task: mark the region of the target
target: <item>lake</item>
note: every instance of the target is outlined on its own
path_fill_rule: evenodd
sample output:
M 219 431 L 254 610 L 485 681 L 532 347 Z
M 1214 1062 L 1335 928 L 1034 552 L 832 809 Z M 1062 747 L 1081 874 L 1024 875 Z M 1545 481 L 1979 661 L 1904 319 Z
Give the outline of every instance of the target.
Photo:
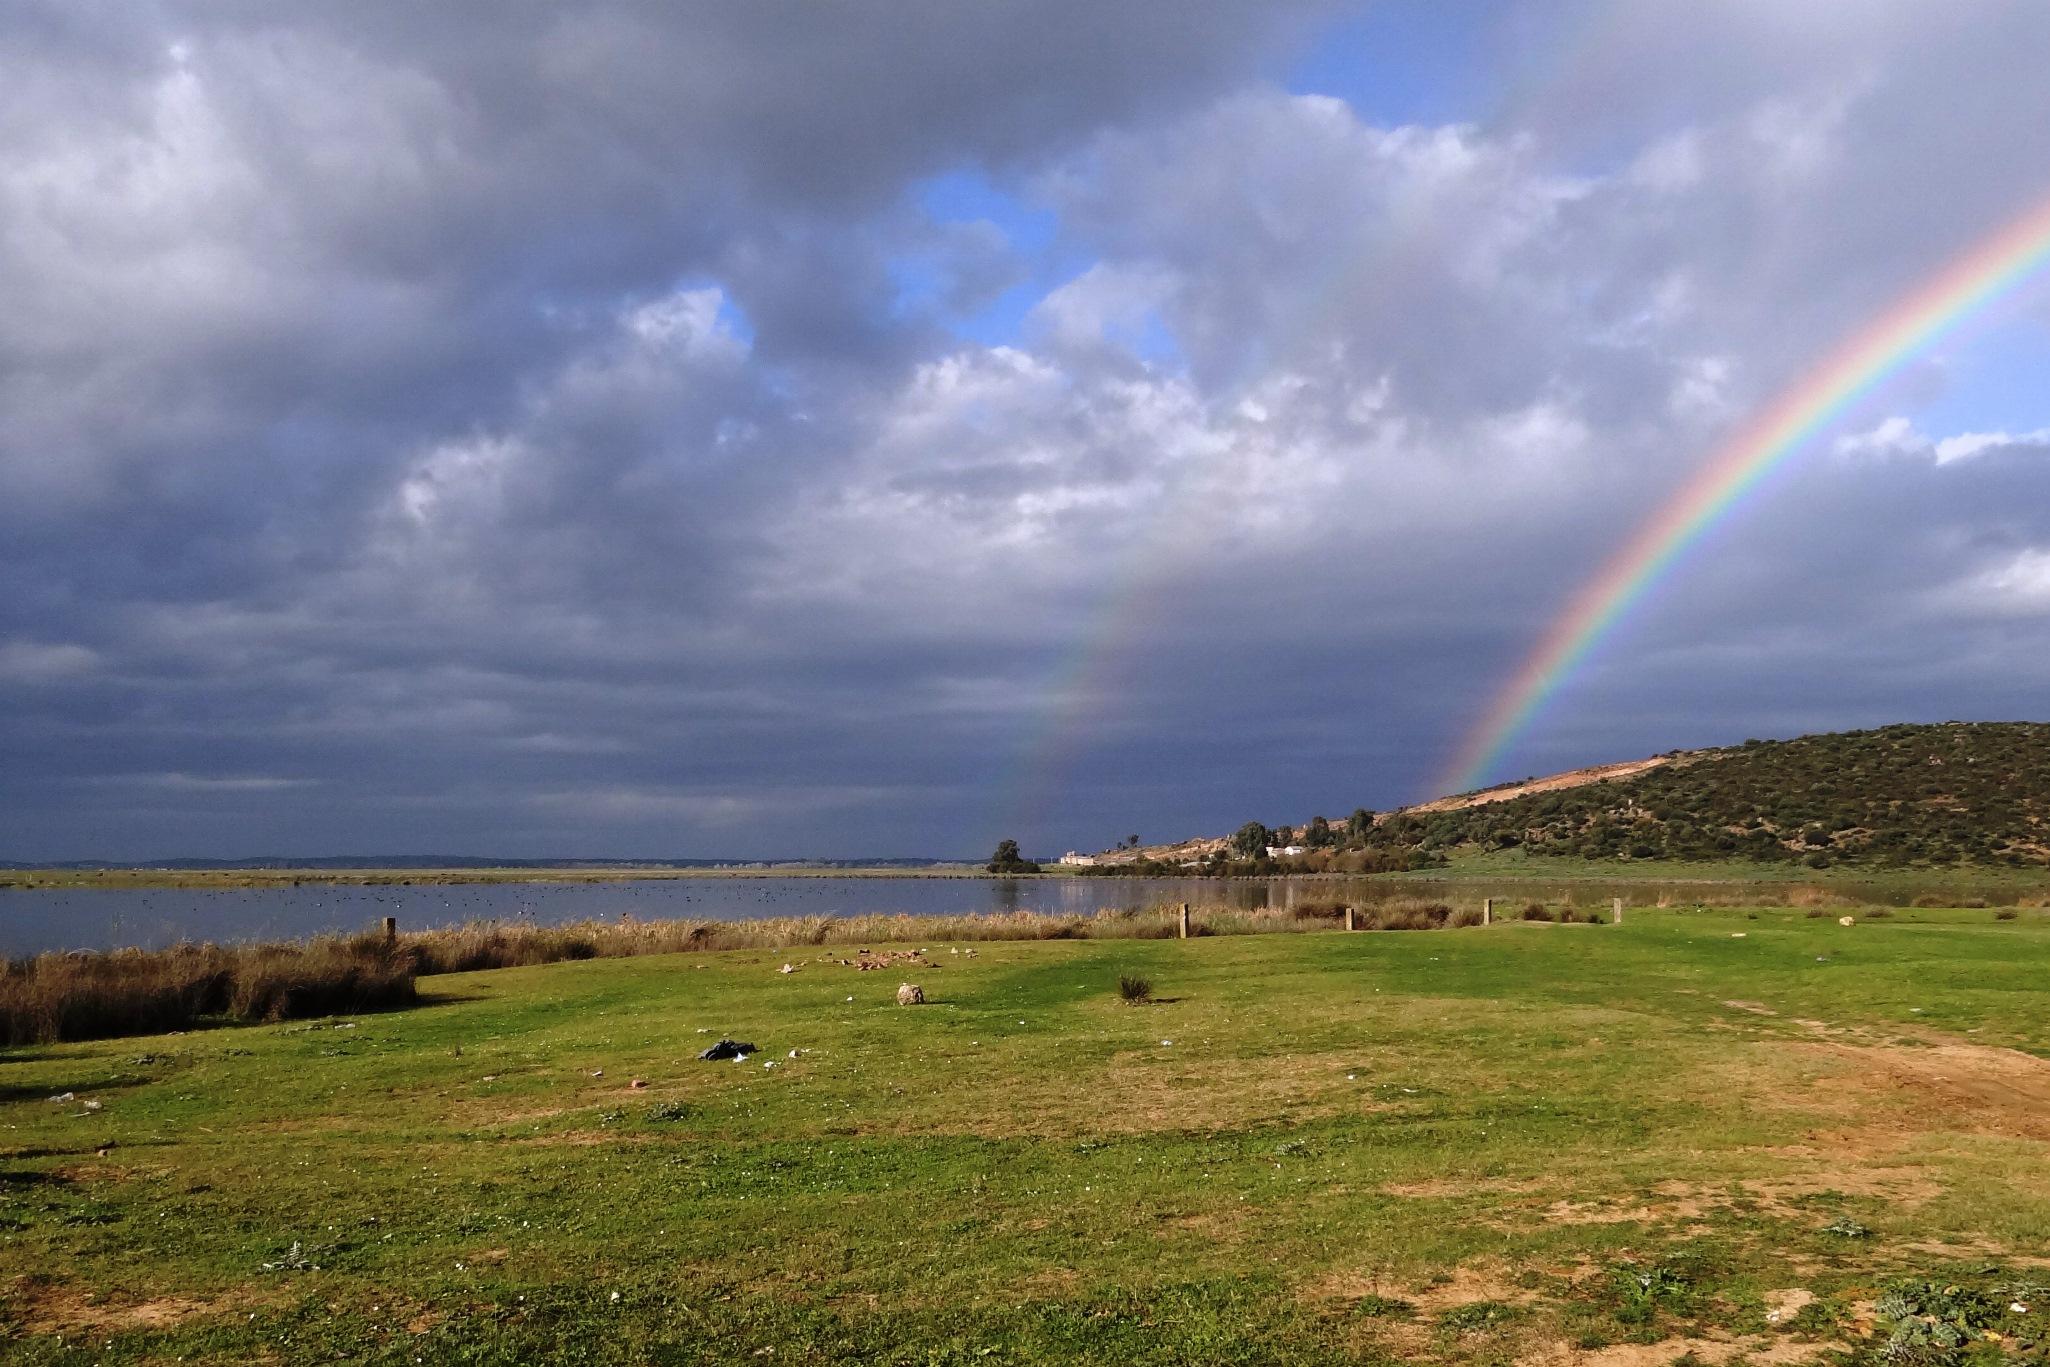
M 993 878 L 785 877 L 763 876 L 572 882 L 350 886 L 314 885 L 248 889 L 0 889 L 0 955 L 15 956 L 49 950 L 157 947 L 183 940 L 235 941 L 299 939 L 323 933 L 371 928 L 387 915 L 409 930 L 485 919 L 548 924 L 619 918 L 733 920 L 780 916 L 889 914 L 946 915 L 1024 910 L 1072 914 L 1182 902 L 1254 909 L 1343 900 L 1360 905 L 1395 898 L 1419 897 L 1474 904 L 1482 897 L 1603 904 L 1614 894 L 1642 903 L 1664 896 L 1681 905 L 1705 891 L 1701 884 L 1517 879 L 1439 883 L 1383 879 Z M 1904 901 L 1899 888 L 1837 888 L 1875 903 Z M 1776 889 L 1760 883 L 1746 889 L 1769 901 Z M 1712 889 L 1726 896 L 1733 884 Z

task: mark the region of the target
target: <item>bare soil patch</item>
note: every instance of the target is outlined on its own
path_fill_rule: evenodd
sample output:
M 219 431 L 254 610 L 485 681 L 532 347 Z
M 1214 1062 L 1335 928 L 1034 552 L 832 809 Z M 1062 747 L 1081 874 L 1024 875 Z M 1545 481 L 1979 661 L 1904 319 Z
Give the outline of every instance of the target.
M 85 1289 L 34 1278 L 17 1279 L 8 1297 L 33 1333 L 111 1333 L 168 1328 L 195 1318 L 228 1313 L 254 1303 L 254 1297 L 240 1294 L 209 1300 L 176 1295 L 139 1300 L 111 1299 Z
M 1530 794 L 1562 790 L 1602 781 L 1632 777 L 1691 757 L 1657 756 L 1639 760 L 1582 768 L 1472 794 L 1438 799 L 1404 809 L 1405 813 L 1416 814 L 1451 811 L 1508 800 Z
M 2050 1061 L 2016 1050 L 1956 1042 L 1938 1042 L 1917 1046 L 1858 1044 L 1832 1040 L 1801 1043 L 1793 1046 L 1843 1065 L 1818 1086 L 1856 1102 L 1879 1098 L 1912 1107 L 1918 1117 L 1928 1115 L 1938 1123 L 1920 1128 L 1951 1128 L 2050 1141 Z

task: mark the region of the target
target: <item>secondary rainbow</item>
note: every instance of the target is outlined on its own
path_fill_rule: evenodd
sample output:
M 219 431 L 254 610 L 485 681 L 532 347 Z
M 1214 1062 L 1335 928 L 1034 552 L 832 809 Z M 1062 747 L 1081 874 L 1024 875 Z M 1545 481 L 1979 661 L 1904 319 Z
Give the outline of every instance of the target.
M 1440 792 L 1466 791 L 1485 783 L 1504 755 L 1632 607 L 1650 593 L 1692 545 L 1850 405 L 1976 310 L 2005 294 L 2050 262 L 2050 199 L 2045 199 L 1954 259 L 1854 334 L 1738 431 L 1578 590 L 1531 650 L 1458 751 Z

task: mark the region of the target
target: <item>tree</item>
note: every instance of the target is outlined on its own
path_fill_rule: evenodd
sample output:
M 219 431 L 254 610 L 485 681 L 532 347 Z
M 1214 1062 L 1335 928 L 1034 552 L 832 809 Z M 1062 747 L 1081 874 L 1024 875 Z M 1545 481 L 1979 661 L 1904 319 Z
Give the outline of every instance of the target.
M 1313 848 L 1322 848 L 1335 843 L 1330 824 L 1325 816 L 1319 815 L 1312 818 L 1305 833 L 1303 844 Z
M 1131 848 L 1136 849 L 1140 847 L 1140 837 L 1136 834 L 1130 834 L 1127 838 L 1128 843 Z
M 1040 873 L 1040 865 L 1022 858 L 1017 841 L 1007 838 L 1000 842 L 985 869 L 994 874 Z
M 1347 835 L 1354 840 L 1362 840 L 1368 836 L 1374 826 L 1374 813 L 1368 809 L 1356 808 L 1347 820 Z
M 1235 832 L 1230 842 L 1233 850 L 1245 858 L 1257 858 L 1265 854 L 1267 847 L 1274 842 L 1274 833 L 1261 823 L 1252 821 L 1246 823 Z

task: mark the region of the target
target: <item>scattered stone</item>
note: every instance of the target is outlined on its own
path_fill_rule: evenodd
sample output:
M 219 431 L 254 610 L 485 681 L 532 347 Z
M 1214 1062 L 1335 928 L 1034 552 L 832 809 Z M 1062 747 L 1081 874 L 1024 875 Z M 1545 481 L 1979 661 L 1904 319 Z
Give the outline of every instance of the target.
M 778 972 L 785 975 L 792 974 L 798 971 L 797 967 L 792 964 L 786 962 L 780 968 Z
M 702 1061 L 740 1060 L 753 1053 L 759 1052 L 753 1043 L 740 1042 L 724 1038 L 697 1056 Z
M 1840 926 L 1849 927 L 1854 925 L 1856 918 L 1850 915 L 1846 915 L 1839 918 L 1839 922 Z
M 95 1112 L 100 1111 L 103 1107 L 103 1103 L 97 1099 L 87 1099 L 81 1103 L 85 1112 Z
M 896 996 L 897 1004 L 901 1006 L 917 1005 L 925 1003 L 925 998 L 921 988 L 917 985 L 906 983 L 899 986 Z
M 861 972 L 878 971 L 900 964 L 914 965 L 925 968 L 936 967 L 925 958 L 926 951 L 922 949 L 877 952 L 866 949 L 858 949 L 854 959 L 821 959 L 820 962 L 836 962 L 841 966 L 851 967 Z

